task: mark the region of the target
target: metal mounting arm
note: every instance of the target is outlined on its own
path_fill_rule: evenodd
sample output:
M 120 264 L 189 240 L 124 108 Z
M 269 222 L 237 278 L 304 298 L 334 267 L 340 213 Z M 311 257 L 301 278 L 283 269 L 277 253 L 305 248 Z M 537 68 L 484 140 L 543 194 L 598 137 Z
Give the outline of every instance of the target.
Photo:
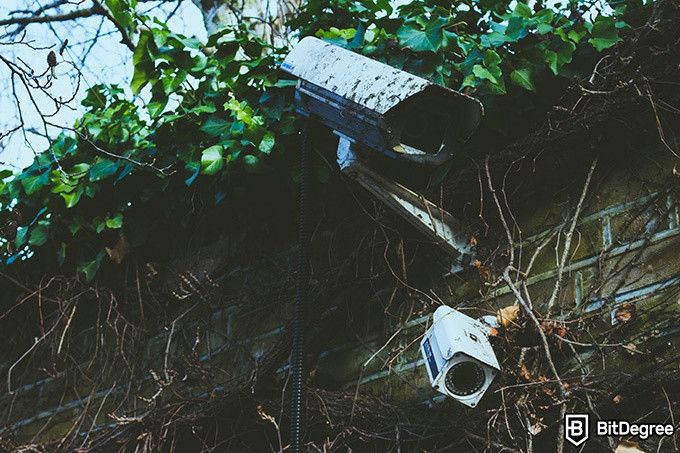
M 469 244 L 468 238 L 464 236 L 460 223 L 450 213 L 400 184 L 390 180 L 378 174 L 366 166 L 357 155 L 354 150 L 355 144 L 345 136 L 340 135 L 337 152 L 337 161 L 342 171 L 357 181 L 375 196 L 443 248 L 455 258 L 451 272 L 460 270 L 471 262 L 475 252 Z

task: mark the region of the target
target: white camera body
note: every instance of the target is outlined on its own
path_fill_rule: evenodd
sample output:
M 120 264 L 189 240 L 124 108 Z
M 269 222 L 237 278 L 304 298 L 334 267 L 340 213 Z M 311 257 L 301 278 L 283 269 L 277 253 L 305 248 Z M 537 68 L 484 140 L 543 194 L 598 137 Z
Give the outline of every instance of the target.
M 475 407 L 483 396 L 500 370 L 499 364 L 488 337 L 489 328 L 480 322 L 448 306 L 440 306 L 434 312 L 432 325 L 426 332 L 421 344 L 421 349 L 430 381 L 434 389 L 470 407 Z
M 475 130 L 483 114 L 483 107 L 478 100 L 362 55 L 313 37 L 305 37 L 290 51 L 280 68 L 299 79 L 295 99 L 298 111 L 306 116 L 313 116 L 340 135 L 357 144 L 391 156 L 426 164 L 440 164 L 450 158 L 457 149 Z

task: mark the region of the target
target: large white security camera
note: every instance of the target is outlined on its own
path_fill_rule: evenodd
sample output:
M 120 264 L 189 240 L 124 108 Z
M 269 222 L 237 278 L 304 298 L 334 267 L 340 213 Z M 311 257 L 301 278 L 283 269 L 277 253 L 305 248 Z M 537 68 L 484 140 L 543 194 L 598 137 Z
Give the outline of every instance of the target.
M 445 210 L 404 186 L 383 176 L 380 171 L 369 167 L 367 155 L 376 151 L 388 156 L 421 164 L 439 165 L 447 161 L 475 130 L 483 114 L 482 104 L 476 99 L 359 54 L 312 37 L 305 37 L 292 50 L 281 65 L 281 69 L 298 78 L 295 99 L 298 112 L 332 129 L 339 138 L 337 154 L 340 169 L 361 184 L 375 196 L 421 231 L 453 257 L 450 273 L 469 266 L 473 261 L 475 252 L 465 227 Z
M 422 163 L 438 164 L 448 159 L 459 144 L 466 140 L 476 128 L 483 114 L 482 104 L 476 99 L 359 54 L 312 37 L 305 37 L 295 46 L 282 63 L 281 68 L 299 79 L 296 94 L 296 102 L 299 112 L 308 116 L 313 116 L 350 141 L 378 151 Z
M 426 332 L 421 344 L 421 351 L 432 386 L 441 393 L 452 398 L 470 407 L 475 407 L 483 396 L 500 370 L 500 367 L 488 337 L 489 327 L 474 319 L 448 306 L 440 306 L 434 312 L 432 325 Z

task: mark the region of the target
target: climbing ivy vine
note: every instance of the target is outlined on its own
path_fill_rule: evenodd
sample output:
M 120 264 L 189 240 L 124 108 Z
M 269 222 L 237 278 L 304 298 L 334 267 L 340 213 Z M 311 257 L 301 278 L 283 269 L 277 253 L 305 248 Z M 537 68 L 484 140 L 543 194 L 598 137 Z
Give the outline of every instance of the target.
M 91 87 L 82 103 L 86 112 L 18 175 L 0 170 L 1 266 L 65 266 L 91 281 L 103 262 L 118 264 L 131 252 L 151 246 L 168 222 L 182 226 L 190 224 L 188 205 L 197 190 L 216 205 L 244 193 L 239 184 L 251 174 L 289 180 L 295 176 L 283 157 L 301 127 L 291 105 L 294 83 L 276 68 L 289 49 L 265 44 L 245 25 L 222 29 L 204 42 L 175 33 L 164 24 L 137 11 L 134 0 L 106 0 L 106 4 L 119 24 L 135 36 L 134 72 L 130 86 L 102 85 Z M 610 1 L 603 12 L 589 2 L 569 1 L 547 7 L 540 1 L 472 0 L 456 1 L 414 0 L 396 7 L 389 0 L 309 0 L 289 25 L 293 36 L 313 35 L 437 82 L 479 96 L 488 111 L 483 128 L 493 132 L 487 136 L 500 142 L 527 125 L 517 123 L 518 112 L 526 112 L 525 118 L 544 110 L 551 99 L 572 79 L 586 76 L 602 53 L 618 43 L 646 5 L 640 1 Z M 143 106 L 133 98 L 141 93 L 148 101 Z

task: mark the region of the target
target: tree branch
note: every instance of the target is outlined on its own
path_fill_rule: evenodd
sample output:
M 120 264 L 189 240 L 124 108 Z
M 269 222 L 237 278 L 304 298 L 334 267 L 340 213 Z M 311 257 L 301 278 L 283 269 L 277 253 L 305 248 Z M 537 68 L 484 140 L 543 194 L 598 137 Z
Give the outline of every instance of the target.
M 36 23 L 46 23 L 66 21 L 98 15 L 105 14 L 105 12 L 97 3 L 95 6 L 86 9 L 76 10 L 63 14 L 47 15 L 43 16 L 39 15 L 35 15 L 5 19 L 0 21 L 0 26 L 25 25 Z

